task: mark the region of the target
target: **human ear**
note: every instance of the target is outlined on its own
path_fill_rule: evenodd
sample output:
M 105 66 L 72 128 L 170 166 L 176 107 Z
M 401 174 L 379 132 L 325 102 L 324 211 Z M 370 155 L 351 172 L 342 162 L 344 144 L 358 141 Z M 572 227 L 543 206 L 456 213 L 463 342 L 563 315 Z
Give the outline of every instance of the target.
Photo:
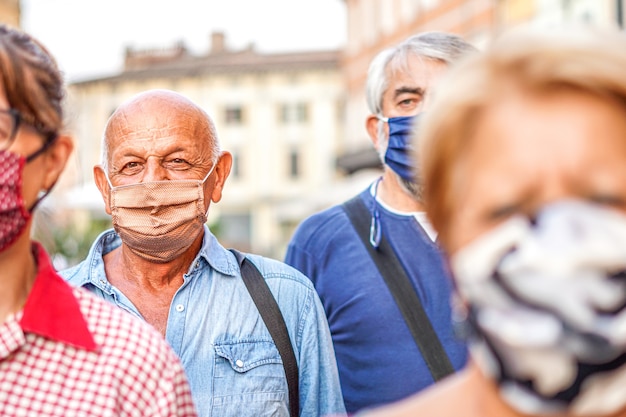
M 63 171 L 72 152 L 74 147 L 71 137 L 64 135 L 59 135 L 54 141 L 45 153 L 46 171 L 44 178 L 43 188 L 46 190 L 50 190 L 57 181 Z
M 221 200 L 223 188 L 227 178 L 229 176 L 232 165 L 232 155 L 227 151 L 223 151 L 219 159 L 216 164 L 214 172 L 215 172 L 215 179 L 213 184 L 213 188 L 211 192 L 211 201 L 215 203 L 219 202 Z
M 379 141 L 379 127 L 380 119 L 375 115 L 369 115 L 366 120 L 366 129 L 375 149 L 378 151 Z
M 101 165 L 95 165 L 93 169 L 94 181 L 102 196 L 103 200 L 105 204 L 105 210 L 107 214 L 111 215 L 110 202 L 110 187 L 105 174 L 104 170 Z

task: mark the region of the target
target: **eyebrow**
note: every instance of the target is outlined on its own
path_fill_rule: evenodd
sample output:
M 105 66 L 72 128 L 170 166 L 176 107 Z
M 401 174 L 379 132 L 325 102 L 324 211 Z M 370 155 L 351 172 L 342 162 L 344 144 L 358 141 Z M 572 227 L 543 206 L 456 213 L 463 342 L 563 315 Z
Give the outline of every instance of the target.
M 425 90 L 423 88 L 417 87 L 398 87 L 394 92 L 394 98 L 395 98 L 402 94 L 407 93 L 416 94 L 422 96 L 426 95 L 425 94 Z

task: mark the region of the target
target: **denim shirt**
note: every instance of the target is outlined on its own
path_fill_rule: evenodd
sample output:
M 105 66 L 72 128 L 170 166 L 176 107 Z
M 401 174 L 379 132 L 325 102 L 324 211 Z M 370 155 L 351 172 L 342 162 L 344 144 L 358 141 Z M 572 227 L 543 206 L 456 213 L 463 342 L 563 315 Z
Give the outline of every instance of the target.
M 187 374 L 199 415 L 204 417 L 289 416 L 288 389 L 280 355 L 241 278 L 235 255 L 223 248 L 205 225 L 203 244 L 171 301 L 166 333 L 166 339 L 180 358 Z M 316 292 L 309 279 L 293 268 L 278 261 L 255 255 L 247 254 L 249 258 L 262 273 L 279 305 L 287 326 L 299 368 L 300 416 L 320 416 L 345 413 L 333 348 L 325 313 Z M 121 245 L 121 239 L 112 229 L 100 234 L 91 248 L 88 257 L 81 263 L 60 273 L 71 284 L 84 287 L 140 318 L 139 312 L 127 297 L 109 283 L 105 274 L 103 256 Z

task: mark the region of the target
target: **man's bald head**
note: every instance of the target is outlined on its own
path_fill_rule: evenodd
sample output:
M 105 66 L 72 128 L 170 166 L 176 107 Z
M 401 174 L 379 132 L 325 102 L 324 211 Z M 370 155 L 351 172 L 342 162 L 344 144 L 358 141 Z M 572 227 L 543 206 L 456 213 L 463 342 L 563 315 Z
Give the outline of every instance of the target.
M 111 116 L 106 124 L 102 140 L 101 166 L 107 172 L 110 162 L 111 146 L 115 144 L 120 138 L 129 139 L 146 131 L 146 127 L 150 130 L 166 135 L 170 131 L 184 131 L 197 139 L 199 143 L 206 141 L 209 145 L 214 163 L 219 156 L 221 151 L 216 129 L 212 119 L 203 109 L 186 97 L 174 91 L 161 89 L 156 89 L 139 93 L 120 105 Z

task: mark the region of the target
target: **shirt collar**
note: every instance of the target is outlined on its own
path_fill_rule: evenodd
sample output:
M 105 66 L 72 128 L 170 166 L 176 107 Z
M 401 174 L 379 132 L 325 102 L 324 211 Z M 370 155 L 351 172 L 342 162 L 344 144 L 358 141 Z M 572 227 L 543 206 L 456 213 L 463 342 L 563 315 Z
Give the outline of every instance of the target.
M 74 281 L 77 285 L 82 286 L 88 283 L 93 285 L 108 294 L 112 294 L 112 288 L 105 274 L 104 260 L 104 256 L 113 250 L 121 246 L 122 242 L 120 237 L 113 229 L 109 229 L 100 234 L 90 249 L 86 262 L 81 263 L 79 267 L 78 282 Z
M 97 346 L 80 309 L 78 301 L 74 296 L 72 287 L 63 280 L 55 271 L 46 252 L 40 244 L 33 242 L 32 250 L 37 260 L 38 270 L 36 278 L 23 310 L 23 315 L 19 322 L 22 329 L 26 332 L 31 332 L 50 339 L 87 350 L 96 350 Z
M 233 254 L 222 246 L 211 232 L 207 225 L 204 225 L 204 230 L 205 232 L 202 246 L 196 259 L 194 265 L 201 257 L 215 270 L 225 275 L 233 276 L 237 275 L 239 271 L 239 267 Z
M 88 271 L 85 275 L 81 274 L 81 280 L 76 284 L 82 286 L 89 283 L 101 289 L 106 292 L 110 292 L 110 285 L 104 274 L 104 268 L 102 265 L 104 255 L 120 246 L 122 243 L 121 239 L 114 229 L 109 229 L 101 234 L 96 240 L 90 251 L 87 259 L 88 261 L 84 267 L 88 267 Z M 224 275 L 235 276 L 238 274 L 239 268 L 234 255 L 220 244 L 217 239 L 211 232 L 208 226 L 204 224 L 204 233 L 203 242 L 199 252 L 192 263 L 189 271 L 198 266 L 202 258 L 213 269 Z

